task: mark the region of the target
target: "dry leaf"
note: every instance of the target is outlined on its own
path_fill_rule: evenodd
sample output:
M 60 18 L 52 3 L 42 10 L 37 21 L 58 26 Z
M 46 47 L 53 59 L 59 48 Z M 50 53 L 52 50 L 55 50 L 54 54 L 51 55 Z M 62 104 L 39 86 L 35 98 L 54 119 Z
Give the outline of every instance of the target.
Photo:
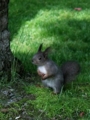
M 81 11 L 83 9 L 81 8 L 74 8 L 74 10 Z

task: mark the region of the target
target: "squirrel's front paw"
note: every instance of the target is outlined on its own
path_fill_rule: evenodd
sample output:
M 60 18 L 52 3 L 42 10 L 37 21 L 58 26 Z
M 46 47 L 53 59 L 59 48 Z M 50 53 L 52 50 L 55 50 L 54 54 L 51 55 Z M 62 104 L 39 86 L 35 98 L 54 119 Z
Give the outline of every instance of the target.
M 49 77 L 46 75 L 48 74 L 45 74 L 41 77 L 43 81 L 44 80 Z
M 40 77 L 42 78 L 45 74 L 44 74 L 38 70 L 37 72 Z

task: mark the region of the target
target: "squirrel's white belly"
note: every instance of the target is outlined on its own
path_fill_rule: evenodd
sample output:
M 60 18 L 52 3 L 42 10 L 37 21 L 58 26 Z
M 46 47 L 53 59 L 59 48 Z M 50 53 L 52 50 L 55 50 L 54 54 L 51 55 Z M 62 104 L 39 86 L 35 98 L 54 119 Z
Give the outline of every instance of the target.
M 46 74 L 47 72 L 45 66 L 41 66 L 37 68 L 39 69 L 38 70 L 43 73 Z

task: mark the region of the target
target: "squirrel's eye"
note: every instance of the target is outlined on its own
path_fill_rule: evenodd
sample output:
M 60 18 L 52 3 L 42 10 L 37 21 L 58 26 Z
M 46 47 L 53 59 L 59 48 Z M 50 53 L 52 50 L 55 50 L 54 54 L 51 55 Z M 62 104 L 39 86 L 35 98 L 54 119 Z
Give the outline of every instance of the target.
M 41 57 L 38 59 L 41 60 Z

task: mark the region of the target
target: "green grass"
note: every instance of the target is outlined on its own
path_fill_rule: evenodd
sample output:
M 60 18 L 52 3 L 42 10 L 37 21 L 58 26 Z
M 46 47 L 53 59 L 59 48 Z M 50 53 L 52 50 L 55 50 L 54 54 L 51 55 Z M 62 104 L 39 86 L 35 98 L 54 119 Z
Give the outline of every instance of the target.
M 46 113 L 46 115 L 50 117 L 51 119 L 51 117 L 55 117 L 59 119 L 67 119 L 67 116 L 70 120 L 75 119 L 80 119 L 80 113 L 83 112 L 84 112 L 84 119 L 87 118 L 89 120 L 90 116 L 90 111 L 89 107 L 90 103 L 89 98 L 89 90 L 87 89 L 83 86 L 78 85 L 75 87 L 74 85 L 75 89 L 73 88 L 70 89 L 66 91 L 61 93 L 61 94 L 54 96 L 56 95 L 53 95 L 51 91 L 47 89 L 43 88 L 39 88 L 35 86 L 31 86 L 27 88 L 26 87 L 27 92 L 35 94 L 37 96 L 36 100 L 32 102 L 33 101 L 30 101 L 32 104 L 36 106 L 36 108 L 41 110 L 43 112 L 41 113 Z M 90 87 L 89 85 L 88 87 Z
M 48 0 L 43 1 L 41 0 L 25 0 L 27 1 L 19 0 L 11 0 L 9 6 L 9 27 L 11 34 L 11 49 L 14 55 L 17 57 L 22 61 L 24 65 L 26 70 L 31 72 L 32 74 L 36 74 L 36 66 L 32 65 L 31 60 L 33 56 L 37 51 L 38 47 L 42 42 L 44 44 L 43 49 L 47 47 L 47 46 L 51 46 L 52 48 L 52 53 L 50 54 L 50 58 L 54 60 L 59 66 L 64 62 L 68 60 L 75 60 L 79 62 L 81 66 L 81 72 L 75 83 L 71 84 L 69 89 L 57 96 L 54 96 L 50 90 L 36 87 L 35 85 L 28 85 L 25 89 L 26 93 L 31 93 L 35 95 L 36 96 L 36 100 L 32 101 L 28 101 L 35 106 L 34 107 L 34 108 L 42 111 L 42 114 L 45 113 L 45 115 L 51 118 L 55 117 L 61 119 L 65 120 L 69 119 L 72 120 L 76 119 L 81 120 L 89 120 L 90 118 L 90 63 L 90 0 L 68 0 L 70 1 L 62 0 L 54 0 L 56 1 Z M 75 11 L 74 8 L 76 7 L 80 7 L 83 9 L 80 11 Z M 84 112 L 84 113 L 85 114 L 80 117 L 80 113 Z M 38 77 L 35 77 L 34 81 L 37 81 Z

